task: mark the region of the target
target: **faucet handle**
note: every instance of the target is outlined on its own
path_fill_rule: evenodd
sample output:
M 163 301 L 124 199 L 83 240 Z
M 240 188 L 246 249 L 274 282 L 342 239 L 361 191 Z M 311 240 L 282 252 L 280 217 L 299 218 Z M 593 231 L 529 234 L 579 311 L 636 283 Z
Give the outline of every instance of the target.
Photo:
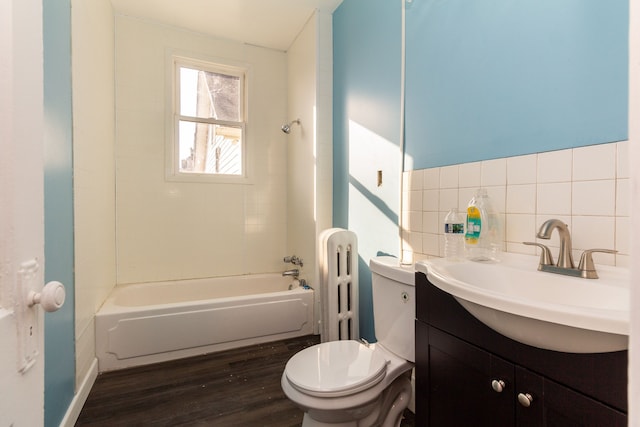
M 300 266 L 301 268 L 303 265 L 303 259 L 295 255 L 291 255 L 293 256 L 286 256 L 283 258 L 283 262 L 287 263 L 291 263 L 291 264 Z
M 590 249 L 586 250 L 582 253 L 578 268 L 582 273 L 584 277 L 591 278 L 598 278 L 598 277 L 592 257 L 592 253 L 597 252 L 614 254 L 618 252 L 617 250 L 603 249 Z
M 526 245 L 527 245 L 540 247 L 542 251 L 540 256 L 539 269 L 540 270 L 542 265 L 554 265 L 553 257 L 549 248 L 545 245 L 535 242 L 521 242 Z

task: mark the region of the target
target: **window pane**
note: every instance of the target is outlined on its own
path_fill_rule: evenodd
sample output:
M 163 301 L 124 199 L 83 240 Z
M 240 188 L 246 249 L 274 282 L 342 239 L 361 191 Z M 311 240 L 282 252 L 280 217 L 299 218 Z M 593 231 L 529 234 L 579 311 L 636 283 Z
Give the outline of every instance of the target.
M 242 128 L 238 126 L 226 126 L 202 123 L 179 121 L 179 172 L 186 173 L 221 174 L 230 175 L 242 175 Z
M 185 67 L 180 67 L 180 115 L 203 118 L 210 118 L 227 121 L 241 121 L 241 77 L 206 71 L 197 70 Z

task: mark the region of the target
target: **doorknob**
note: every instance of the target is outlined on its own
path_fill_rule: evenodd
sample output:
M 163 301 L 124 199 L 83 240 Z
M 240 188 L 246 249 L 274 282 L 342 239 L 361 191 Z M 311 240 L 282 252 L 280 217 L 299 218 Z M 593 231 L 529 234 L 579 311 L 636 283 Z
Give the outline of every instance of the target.
M 36 304 L 40 304 L 45 311 L 50 312 L 54 312 L 61 308 L 64 303 L 66 294 L 64 285 L 57 281 L 52 281 L 47 283 L 39 293 L 32 291 L 29 292 L 27 299 L 28 306 L 31 307 Z

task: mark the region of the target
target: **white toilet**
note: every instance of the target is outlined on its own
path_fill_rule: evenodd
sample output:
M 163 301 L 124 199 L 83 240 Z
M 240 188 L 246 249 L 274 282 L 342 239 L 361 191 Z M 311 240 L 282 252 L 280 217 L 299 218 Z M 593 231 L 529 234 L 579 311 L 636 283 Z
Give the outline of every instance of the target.
M 397 259 L 392 257 L 374 257 L 371 263 L 375 331 L 377 343 L 369 345 L 352 340 L 326 342 L 304 349 L 293 356 L 287 363 L 281 382 L 284 393 L 305 412 L 302 426 L 363 427 L 381 426 L 386 427 L 399 427 L 402 414 L 411 399 L 411 373 L 415 356 L 414 330 L 415 314 L 415 283 L 413 267 L 402 267 Z

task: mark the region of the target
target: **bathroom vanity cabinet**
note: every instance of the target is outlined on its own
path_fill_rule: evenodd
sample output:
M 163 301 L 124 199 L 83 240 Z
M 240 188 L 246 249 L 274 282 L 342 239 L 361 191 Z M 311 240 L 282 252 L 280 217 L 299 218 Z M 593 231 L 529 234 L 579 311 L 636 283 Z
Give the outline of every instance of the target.
M 425 274 L 418 272 L 416 279 L 416 425 L 432 427 L 471 426 L 627 426 L 627 351 L 592 354 L 563 353 L 536 348 L 516 342 L 490 329 L 471 315 L 451 296 L 429 283 Z

